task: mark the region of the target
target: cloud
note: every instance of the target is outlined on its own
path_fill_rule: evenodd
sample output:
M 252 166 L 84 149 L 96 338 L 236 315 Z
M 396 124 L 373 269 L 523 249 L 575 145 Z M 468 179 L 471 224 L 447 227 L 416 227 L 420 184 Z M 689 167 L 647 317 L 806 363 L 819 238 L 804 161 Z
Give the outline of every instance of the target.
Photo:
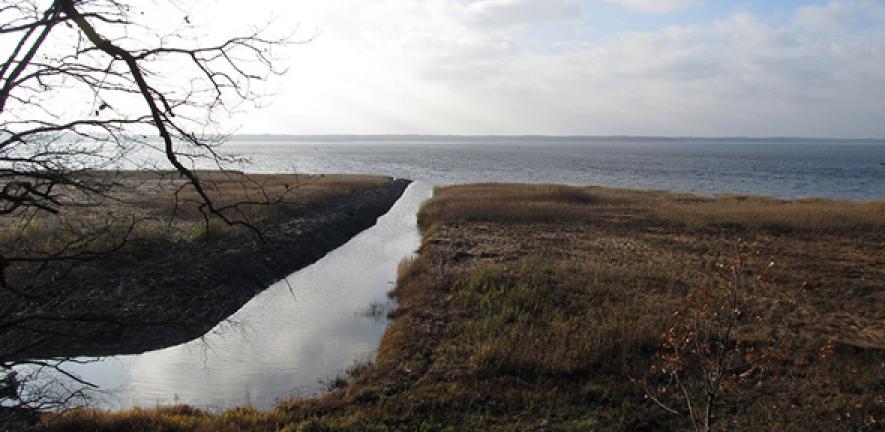
M 674 10 L 697 5 L 703 3 L 705 0 L 604 0 L 608 2 L 619 4 L 628 8 L 645 12 L 669 12 Z
M 684 135 L 766 135 L 885 136 L 885 115 L 877 107 L 885 97 L 885 77 L 873 72 L 885 69 L 885 34 L 874 29 L 854 33 L 848 38 L 834 39 L 808 29 L 798 16 L 786 26 L 771 26 L 748 14 L 737 14 L 727 19 L 709 24 L 650 32 L 625 33 L 600 46 L 526 61 L 522 71 L 544 70 L 546 85 L 537 86 L 538 77 L 524 80 L 522 90 L 513 93 L 509 106 L 521 106 L 519 93 L 537 93 L 540 87 L 547 93 L 538 100 L 556 101 L 544 123 L 552 129 L 577 131 L 581 133 L 604 133 Z M 524 102 L 522 116 L 542 120 L 544 115 L 532 117 L 530 104 Z
M 832 33 L 853 33 L 860 29 L 882 26 L 885 22 L 885 4 L 873 1 L 832 1 L 823 5 L 811 5 L 801 7 L 797 10 L 795 20 L 797 25 L 807 30 L 812 31 Z
M 479 0 L 468 4 L 463 10 L 464 18 L 472 24 L 480 26 L 507 26 L 531 24 L 548 21 L 558 21 L 576 19 L 581 17 L 582 11 L 580 3 L 575 0 Z
M 374 2 L 351 0 L 319 1 L 321 38 L 293 50 L 293 67 L 276 106 L 247 120 L 247 130 L 304 133 L 526 133 L 583 134 L 885 136 L 885 113 L 880 108 L 885 92 L 885 36 L 885 6 L 875 1 L 832 1 L 822 5 L 797 8 L 791 16 L 777 24 L 749 13 L 736 13 L 718 20 L 651 31 L 622 32 L 594 39 L 584 37 L 583 30 L 592 13 L 579 19 L 572 18 L 582 7 L 568 0 L 543 1 L 552 8 L 544 12 L 541 1 L 491 0 L 464 3 L 459 0 L 381 0 Z

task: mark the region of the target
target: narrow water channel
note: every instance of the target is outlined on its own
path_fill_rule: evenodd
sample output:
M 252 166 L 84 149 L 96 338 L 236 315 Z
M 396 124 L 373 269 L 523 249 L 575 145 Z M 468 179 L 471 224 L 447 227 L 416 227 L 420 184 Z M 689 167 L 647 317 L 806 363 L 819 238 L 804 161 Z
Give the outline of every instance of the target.
M 421 202 L 430 197 L 431 185 L 414 182 L 388 213 L 380 218 L 375 226 L 361 233 L 314 264 L 294 273 L 255 297 L 231 317 L 200 340 L 144 354 L 109 357 L 84 365 L 71 365 L 68 369 L 102 389 L 95 402 L 98 406 L 110 409 L 185 403 L 213 410 L 248 404 L 260 409 L 270 409 L 279 399 L 317 395 L 325 390 L 325 384 L 355 362 L 372 358 L 387 324 L 386 308 L 391 306 L 386 294 L 394 287 L 397 264 L 414 253 L 421 241 L 416 224 L 416 213 Z

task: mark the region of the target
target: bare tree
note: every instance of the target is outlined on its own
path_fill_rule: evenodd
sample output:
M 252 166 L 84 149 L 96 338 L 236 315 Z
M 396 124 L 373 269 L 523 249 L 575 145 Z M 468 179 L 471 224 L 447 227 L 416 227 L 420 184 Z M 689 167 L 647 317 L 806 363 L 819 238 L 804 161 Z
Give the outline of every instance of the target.
M 255 84 L 283 71 L 276 68 L 275 50 L 289 39 L 266 37 L 267 27 L 255 29 L 243 35 L 213 41 L 194 35 L 191 19 L 183 10 L 177 17 L 164 17 L 169 30 L 160 32 L 144 21 L 144 12 L 129 2 L 118 0 L 3 0 L 0 4 L 0 49 L 4 53 L 0 73 L 0 216 L 16 221 L 18 230 L 29 230 L 41 216 L 61 214 L 72 209 L 93 208 L 115 197 L 114 190 L 125 186 L 116 171 L 122 167 L 165 167 L 177 174 L 176 195 L 186 189 L 192 194 L 206 222 L 215 217 L 227 224 L 251 226 L 249 221 L 239 216 L 241 203 L 217 203 L 195 165 L 199 159 L 222 168 L 238 160 L 217 150 L 225 135 L 219 126 L 242 106 L 260 105 L 265 95 L 255 90 Z M 5 238 L 0 253 L 0 288 L 2 295 L 25 299 L 39 306 L 41 298 L 29 289 L 41 278 L 54 280 L 77 268 L 75 264 L 113 254 L 129 240 L 139 221 L 132 218 L 123 223 L 113 217 L 106 221 L 62 230 L 50 249 L 24 244 L 12 245 L 14 238 Z M 51 315 L 35 310 L 16 310 L 13 302 L 0 302 L 0 333 L 25 327 L 37 320 L 65 322 L 115 319 L 87 314 Z M 24 402 L 17 390 L 19 377 L 11 373 L 27 347 L 0 347 L 0 379 L 5 386 L 0 398 L 0 406 Z M 29 266 L 35 270 L 30 279 L 17 278 L 12 270 Z M 44 271 L 56 263 L 71 264 L 53 272 Z M 176 3 L 143 5 L 176 9 Z M 274 199 L 264 196 L 264 203 Z
M 88 169 L 105 168 L 135 150 L 151 148 L 161 151 L 169 165 L 186 178 L 203 200 L 207 212 L 227 220 L 223 210 L 212 203 L 197 175 L 184 162 L 205 156 L 222 163 L 230 161 L 214 150 L 218 138 L 206 133 L 218 114 L 226 114 L 244 102 L 259 102 L 261 95 L 252 91 L 252 82 L 280 72 L 274 66 L 273 49 L 285 40 L 263 38 L 261 30 L 206 46 L 194 46 L 176 35 L 155 35 L 131 21 L 132 7 L 116 0 L 58 0 L 47 3 L 31 0 L 14 2 L 0 7 L 0 32 L 13 47 L 0 69 L 2 84 L 0 91 L 0 160 L 3 164 L 0 212 L 8 214 L 25 206 L 55 213 L 66 203 L 54 191 L 62 184 L 88 194 L 101 194 L 114 184 L 74 175 Z M 159 136 L 159 142 L 147 139 L 148 134 Z M 85 103 L 86 110 L 68 103 Z
M 798 392 L 811 365 L 818 366 L 832 356 L 833 343 L 830 339 L 819 351 L 800 350 L 797 346 L 800 342 L 789 328 L 788 317 L 764 317 L 755 296 L 763 296 L 774 262 L 763 258 L 758 250 L 752 250 L 746 243 L 739 241 L 733 258 L 717 264 L 717 273 L 708 284 L 688 294 L 661 336 L 661 347 L 642 382 L 646 398 L 668 413 L 682 419 L 685 429 L 701 432 L 720 430 L 766 429 L 772 427 L 769 422 L 774 415 L 758 416 L 772 407 L 789 406 L 792 393 Z M 764 328 L 767 333 L 765 342 L 754 340 L 749 334 Z

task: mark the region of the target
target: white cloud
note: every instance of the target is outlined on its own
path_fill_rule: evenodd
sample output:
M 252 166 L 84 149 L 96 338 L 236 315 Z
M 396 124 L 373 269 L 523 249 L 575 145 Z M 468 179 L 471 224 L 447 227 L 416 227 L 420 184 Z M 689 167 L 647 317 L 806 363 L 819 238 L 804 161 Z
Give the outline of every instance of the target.
M 832 1 L 823 5 L 812 5 L 799 8 L 796 13 L 796 24 L 810 31 L 833 33 L 853 33 L 860 28 L 875 26 L 880 26 L 885 23 L 885 3 L 868 0 L 856 1 L 844 0 L 842 1 Z
M 545 21 L 555 21 L 575 19 L 580 18 L 582 12 L 580 3 L 574 0 L 479 0 L 468 4 L 464 8 L 465 17 L 467 21 L 480 26 L 506 26 L 530 24 L 535 24 Z
M 669 12 L 678 9 L 697 5 L 703 3 L 705 0 L 604 0 L 611 3 L 616 3 L 629 8 L 632 9 L 645 12 Z
M 885 136 L 885 112 L 880 108 L 885 92 L 885 22 L 882 3 L 871 1 L 833 1 L 822 6 L 801 8 L 783 24 L 775 25 L 750 14 L 735 14 L 722 20 L 647 32 L 627 32 L 596 40 L 581 40 L 582 21 L 572 18 L 581 6 L 569 0 L 482 0 L 470 3 L 453 0 L 333 0 L 324 0 L 291 15 L 304 17 L 303 29 L 321 28 L 323 34 L 312 43 L 292 49 L 292 69 L 274 106 L 243 120 L 244 131 L 304 133 L 494 133 L 730 135 Z M 552 23 L 564 34 L 574 34 L 574 43 L 537 42 L 538 22 Z

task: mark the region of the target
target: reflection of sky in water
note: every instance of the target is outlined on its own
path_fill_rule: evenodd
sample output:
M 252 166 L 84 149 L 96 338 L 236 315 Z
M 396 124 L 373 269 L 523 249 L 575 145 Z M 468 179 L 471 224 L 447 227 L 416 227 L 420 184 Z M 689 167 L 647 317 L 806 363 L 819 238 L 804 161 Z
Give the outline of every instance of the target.
M 419 241 L 414 219 L 419 203 L 430 195 L 431 184 L 491 181 L 548 182 L 665 189 L 710 195 L 725 192 L 758 194 L 785 197 L 819 196 L 858 199 L 885 198 L 885 145 L 853 142 L 819 141 L 807 145 L 795 140 L 737 140 L 721 139 L 685 140 L 610 138 L 581 138 L 553 140 L 542 138 L 402 138 L 400 142 L 342 139 L 308 140 L 277 137 L 251 141 L 235 137 L 226 150 L 250 156 L 255 164 L 244 168 L 250 171 L 270 172 L 382 174 L 419 180 L 379 223 L 315 264 L 288 277 L 293 291 L 280 282 L 253 299 L 232 318 L 239 325 L 221 330 L 221 335 L 209 335 L 204 343 L 198 341 L 137 356 L 123 356 L 72 369 L 103 388 L 117 390 L 104 406 L 150 405 L 180 401 L 206 407 L 221 407 L 249 403 L 265 409 L 282 397 L 314 394 L 324 388 L 318 381 L 328 379 L 376 347 L 387 324 L 361 315 L 373 302 L 386 301 L 385 293 L 392 287 L 398 260 L 414 251 Z
M 419 242 L 415 219 L 418 205 L 431 194 L 428 184 L 414 184 L 388 214 L 380 218 L 376 226 L 360 234 L 344 246 L 332 252 L 315 264 L 295 273 L 288 278 L 289 286 L 282 281 L 255 297 L 232 317 L 233 323 L 222 325 L 203 340 L 135 356 L 119 356 L 84 366 L 70 366 L 70 370 L 109 391 L 102 405 L 110 408 L 183 402 L 205 407 L 224 407 L 248 403 L 260 408 L 269 408 L 279 398 L 317 394 L 325 388 L 319 381 L 328 379 L 373 351 L 386 327 L 386 321 L 365 316 L 365 312 L 372 303 L 387 302 L 386 293 L 392 288 L 398 261 L 413 253 Z

